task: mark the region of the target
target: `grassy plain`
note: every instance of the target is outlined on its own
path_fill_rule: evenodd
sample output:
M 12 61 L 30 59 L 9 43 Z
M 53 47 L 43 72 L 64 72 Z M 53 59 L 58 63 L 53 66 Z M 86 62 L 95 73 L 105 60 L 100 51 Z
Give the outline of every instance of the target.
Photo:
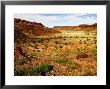
M 27 38 L 17 38 L 14 44 L 15 51 L 14 70 L 14 75 L 17 76 L 58 76 L 96 76 L 97 74 L 97 36 L 96 32 L 85 32 L 77 31 L 75 32 L 70 33 L 65 32 L 52 35 L 38 36 L 31 36 Z M 18 52 L 18 49 L 20 51 Z M 20 52 L 22 53 L 19 54 L 19 53 Z

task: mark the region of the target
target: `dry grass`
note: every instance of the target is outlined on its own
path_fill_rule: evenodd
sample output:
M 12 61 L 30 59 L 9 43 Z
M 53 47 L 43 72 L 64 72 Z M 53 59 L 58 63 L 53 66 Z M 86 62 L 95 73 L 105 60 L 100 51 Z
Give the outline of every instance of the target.
M 63 37 L 63 36 L 54 37 L 54 36 L 46 38 L 42 36 L 38 38 L 37 37 L 32 39 L 33 38 L 23 39 L 18 39 L 18 42 L 15 42 L 15 66 L 15 70 L 18 70 L 18 72 L 15 71 L 15 76 L 19 75 L 19 71 L 23 71 L 20 69 L 24 69 L 26 72 L 21 73 L 20 75 L 26 75 L 26 76 L 30 75 L 34 75 L 39 76 L 43 75 L 42 73 L 37 72 L 38 70 L 38 66 L 41 65 L 51 65 L 52 67 L 52 69 L 48 71 L 47 72 L 48 68 L 46 66 L 41 66 L 41 71 L 42 69 L 45 76 L 96 76 L 97 74 L 97 52 L 96 39 L 96 35 L 93 35 L 96 33 L 88 33 L 90 34 L 81 35 L 75 36 L 77 35 Z M 37 67 L 37 68 L 35 67 L 36 65 Z M 30 69 L 28 68 L 31 67 Z M 25 39 L 25 43 L 24 41 Z M 43 67 L 43 70 L 42 68 Z

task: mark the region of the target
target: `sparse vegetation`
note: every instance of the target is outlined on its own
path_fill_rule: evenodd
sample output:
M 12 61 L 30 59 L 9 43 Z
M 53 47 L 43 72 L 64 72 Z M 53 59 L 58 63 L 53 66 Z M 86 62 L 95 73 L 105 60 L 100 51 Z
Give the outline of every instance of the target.
M 68 64 L 72 64 L 72 61 L 71 61 L 67 59 L 59 59 L 55 60 L 55 62 L 61 64 L 65 65 Z
M 59 28 L 54 26 L 54 31 L 51 27 L 51 29 L 47 28 L 41 24 L 37 24 L 36 26 L 37 27 L 32 29 L 33 31 L 28 32 L 27 25 L 25 27 L 24 23 L 22 28 L 21 22 L 20 25 L 18 20 L 16 24 L 15 22 L 15 30 L 20 29 L 19 31 L 15 31 L 14 48 L 14 75 L 17 76 L 63 76 L 96 76 L 97 74 L 97 40 L 96 27 L 94 30 L 93 27 L 85 25 L 86 27 L 82 26 L 84 25 L 78 26 L 85 28 L 80 31 L 79 30 L 71 31 L 74 29 L 68 29 L 68 33 L 63 26 Z M 29 22 L 28 21 L 28 25 L 30 23 L 30 28 L 32 28 L 33 24 Z M 89 31 L 88 32 L 85 30 L 89 29 Z M 59 29 L 59 31 L 55 30 L 55 29 Z M 69 28 L 71 27 L 66 27 L 66 29 Z
M 23 58 L 19 58 L 21 59 L 19 60 L 14 64 L 18 65 L 21 65 L 27 62 L 28 61 L 26 57 L 21 57 Z
M 15 71 L 15 75 L 18 76 L 33 75 L 38 74 L 38 70 L 37 66 L 33 66 L 29 67 L 25 68 L 25 67 L 21 69 L 16 69 Z
M 92 51 L 95 56 L 97 53 L 97 49 L 94 47 L 93 49 L 92 47 Z
M 38 73 L 42 74 L 40 75 L 45 75 L 46 72 L 48 72 L 53 69 L 53 66 L 48 64 L 42 64 L 40 65 L 39 65 L 37 69 L 38 69 Z
M 51 69 L 52 71 L 53 66 L 48 64 L 42 64 L 38 66 L 33 66 L 25 68 L 25 67 L 21 69 L 15 69 L 15 75 L 18 76 L 32 75 L 41 74 L 41 75 L 45 75 L 45 73 L 50 71 Z

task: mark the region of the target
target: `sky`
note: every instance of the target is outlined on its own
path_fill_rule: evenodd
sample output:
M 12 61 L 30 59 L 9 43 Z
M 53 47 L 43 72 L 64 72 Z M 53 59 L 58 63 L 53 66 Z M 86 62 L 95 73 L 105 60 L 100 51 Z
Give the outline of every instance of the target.
M 93 13 L 94 14 L 84 13 L 73 13 L 71 14 L 14 14 L 14 18 L 17 18 L 33 22 L 41 23 L 45 26 L 47 27 L 62 26 L 76 26 L 82 24 L 92 24 L 97 22 L 97 14 Z

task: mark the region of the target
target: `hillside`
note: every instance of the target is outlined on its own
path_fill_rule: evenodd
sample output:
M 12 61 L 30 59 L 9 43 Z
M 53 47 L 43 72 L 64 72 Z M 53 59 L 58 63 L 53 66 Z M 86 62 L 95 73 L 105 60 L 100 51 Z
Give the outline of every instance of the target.
M 40 23 L 25 21 L 27 20 L 23 20 L 15 18 L 14 19 L 14 24 L 15 36 L 19 36 L 17 37 L 21 36 L 22 33 L 22 36 L 26 36 L 25 35 L 29 36 L 33 35 L 37 36 L 44 35 L 48 34 L 59 33 L 59 31 L 54 30 L 51 28 L 46 27 Z

